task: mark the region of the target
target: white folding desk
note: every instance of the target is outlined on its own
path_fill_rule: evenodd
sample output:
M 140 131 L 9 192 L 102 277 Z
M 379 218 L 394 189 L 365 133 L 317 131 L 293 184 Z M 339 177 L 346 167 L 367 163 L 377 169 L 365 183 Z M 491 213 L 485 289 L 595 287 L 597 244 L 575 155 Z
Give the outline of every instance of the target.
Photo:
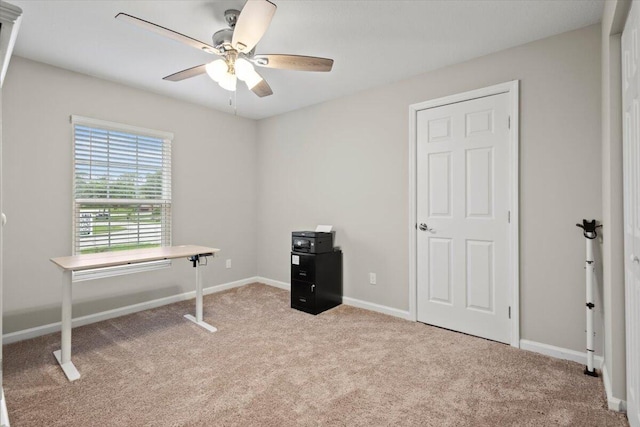
M 62 269 L 62 315 L 61 338 L 61 349 L 54 352 L 55 357 L 69 380 L 73 381 L 79 378 L 80 374 L 71 361 L 72 298 L 72 272 L 100 268 L 133 264 L 145 262 L 181 258 L 188 258 L 193 264 L 196 274 L 196 315 L 185 314 L 186 318 L 214 333 L 217 329 L 203 321 L 203 293 L 201 276 L 199 272 L 200 258 L 215 255 L 220 249 L 190 245 L 166 247 L 88 254 L 53 258 L 49 259 Z

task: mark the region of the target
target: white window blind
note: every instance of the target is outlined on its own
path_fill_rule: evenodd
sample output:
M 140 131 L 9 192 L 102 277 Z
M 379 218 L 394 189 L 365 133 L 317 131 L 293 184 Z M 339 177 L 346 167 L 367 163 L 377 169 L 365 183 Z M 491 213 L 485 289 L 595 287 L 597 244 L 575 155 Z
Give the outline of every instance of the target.
M 172 134 L 80 117 L 72 116 L 74 152 L 73 254 L 81 254 L 166 246 L 171 246 L 171 148 Z

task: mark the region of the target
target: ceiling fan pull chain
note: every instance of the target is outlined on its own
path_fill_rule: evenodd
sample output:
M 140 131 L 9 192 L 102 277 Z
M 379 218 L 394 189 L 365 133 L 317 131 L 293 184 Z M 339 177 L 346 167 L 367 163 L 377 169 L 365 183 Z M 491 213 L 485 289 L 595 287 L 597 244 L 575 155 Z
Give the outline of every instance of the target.
M 237 115 L 237 92 L 234 91 L 229 94 L 229 106 L 233 108 L 234 115 Z

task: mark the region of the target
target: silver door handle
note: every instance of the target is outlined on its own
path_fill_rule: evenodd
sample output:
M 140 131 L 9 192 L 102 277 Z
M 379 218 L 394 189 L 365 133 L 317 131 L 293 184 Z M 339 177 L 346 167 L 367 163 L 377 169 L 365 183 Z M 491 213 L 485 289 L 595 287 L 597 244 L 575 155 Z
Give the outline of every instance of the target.
M 3 213 L 1 213 L 1 225 L 4 226 L 6 224 L 7 220 L 7 218 L 5 214 Z
M 433 233 L 434 231 L 434 229 L 433 228 L 429 228 L 427 224 L 423 223 L 420 223 L 419 225 L 419 229 L 422 231 L 427 231 Z

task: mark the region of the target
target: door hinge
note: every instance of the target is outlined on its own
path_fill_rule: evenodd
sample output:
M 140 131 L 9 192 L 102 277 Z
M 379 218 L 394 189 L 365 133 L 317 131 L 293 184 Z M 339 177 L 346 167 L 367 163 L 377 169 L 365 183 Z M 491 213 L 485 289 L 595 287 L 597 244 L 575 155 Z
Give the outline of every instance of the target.
M 509 209 L 508 214 L 508 223 L 511 223 L 511 212 Z
M 511 127 L 511 118 L 512 117 L 508 116 L 508 129 L 512 128 Z
M 508 309 L 508 318 L 511 319 L 511 306 L 509 306 Z

